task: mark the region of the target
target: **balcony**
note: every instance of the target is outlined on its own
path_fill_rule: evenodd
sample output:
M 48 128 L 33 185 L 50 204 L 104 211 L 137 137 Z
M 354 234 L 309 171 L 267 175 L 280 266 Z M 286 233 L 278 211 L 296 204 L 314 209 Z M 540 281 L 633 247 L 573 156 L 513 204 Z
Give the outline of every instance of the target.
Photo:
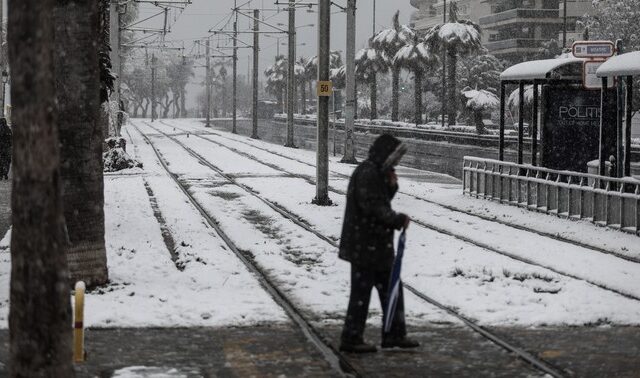
M 538 51 L 543 42 L 549 41 L 545 39 L 506 39 L 498 41 L 486 43 L 485 46 L 490 52 L 497 55 L 501 54 L 520 53 L 533 53 Z
M 483 28 L 490 29 L 512 24 L 521 23 L 535 23 L 539 24 L 546 23 L 561 24 L 562 22 L 558 9 L 531 9 L 517 8 L 479 18 L 480 24 Z

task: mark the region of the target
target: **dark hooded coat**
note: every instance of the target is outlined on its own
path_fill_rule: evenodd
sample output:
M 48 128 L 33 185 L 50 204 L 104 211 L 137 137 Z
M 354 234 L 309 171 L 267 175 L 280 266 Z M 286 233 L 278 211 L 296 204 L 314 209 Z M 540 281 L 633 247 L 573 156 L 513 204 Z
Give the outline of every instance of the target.
M 394 229 L 400 230 L 405 223 L 406 215 L 398 213 L 392 210 L 391 201 L 398 189 L 398 185 L 391 185 L 389 178 L 389 172 L 406 151 L 406 147 L 397 139 L 390 135 L 385 134 L 376 139 L 369 152 L 369 157 L 357 167 L 351 177 L 348 188 L 345 214 L 340 243 L 339 257 L 360 267 L 381 270 L 390 269 L 393 263 L 394 255 L 393 239 Z
M 12 131 L 8 126 L 5 119 L 0 119 L 0 173 L 5 174 L 8 172 L 11 161 L 12 143 Z

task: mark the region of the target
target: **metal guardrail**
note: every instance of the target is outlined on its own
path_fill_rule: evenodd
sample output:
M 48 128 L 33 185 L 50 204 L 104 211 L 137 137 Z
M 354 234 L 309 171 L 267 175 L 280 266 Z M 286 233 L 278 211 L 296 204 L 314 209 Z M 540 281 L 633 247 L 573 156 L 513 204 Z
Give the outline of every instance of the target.
M 565 171 L 559 171 L 528 165 L 523 165 L 495 160 L 471 157 L 465 157 L 463 165 L 463 193 L 473 197 L 487 199 L 571 219 L 584 219 L 600 225 L 640 235 L 640 181 L 632 178 L 612 178 L 589 174 Z

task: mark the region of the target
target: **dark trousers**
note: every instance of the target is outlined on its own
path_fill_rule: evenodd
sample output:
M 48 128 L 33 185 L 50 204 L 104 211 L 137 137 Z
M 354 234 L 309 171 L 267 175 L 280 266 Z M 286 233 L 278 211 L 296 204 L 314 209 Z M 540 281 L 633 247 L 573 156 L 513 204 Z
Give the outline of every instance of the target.
M 357 343 L 362 342 L 366 323 L 372 290 L 375 285 L 383 308 L 383 326 L 387 316 L 386 311 L 387 298 L 391 269 L 381 271 L 368 268 L 359 267 L 351 264 L 351 290 L 348 308 L 342 335 L 342 341 Z M 401 283 L 400 288 L 398 301 L 390 332 L 386 335 L 382 326 L 382 336 L 383 340 L 388 337 L 393 338 L 401 338 L 406 336 L 406 331 L 403 294 L 403 289 Z
M 3 177 L 8 175 L 10 169 L 11 161 L 11 157 L 10 153 L 6 153 L 0 152 L 0 178 L 4 178 Z

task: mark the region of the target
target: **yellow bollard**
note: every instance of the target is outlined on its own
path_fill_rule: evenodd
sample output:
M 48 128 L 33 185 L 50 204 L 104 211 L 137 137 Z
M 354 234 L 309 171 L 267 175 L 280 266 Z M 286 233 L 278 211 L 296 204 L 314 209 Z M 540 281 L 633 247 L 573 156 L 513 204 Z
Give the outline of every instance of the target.
M 75 299 L 74 322 L 74 363 L 85 362 L 84 343 L 84 327 L 83 323 L 84 313 L 84 308 L 85 284 L 83 281 L 78 281 L 75 286 Z

